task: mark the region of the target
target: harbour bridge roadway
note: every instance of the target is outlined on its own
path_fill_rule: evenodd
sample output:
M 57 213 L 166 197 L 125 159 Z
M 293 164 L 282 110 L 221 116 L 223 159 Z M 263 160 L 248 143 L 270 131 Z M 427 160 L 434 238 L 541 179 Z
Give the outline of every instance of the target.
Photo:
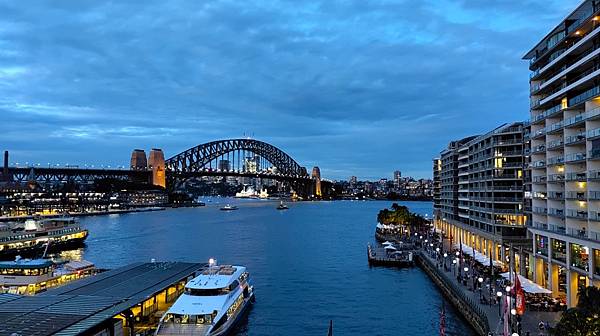
M 191 178 L 209 176 L 263 178 L 287 183 L 302 196 L 321 196 L 323 190 L 328 190 L 333 183 L 321 179 L 318 167 L 313 168 L 312 176 L 308 174 L 306 168 L 299 165 L 292 157 L 273 145 L 253 139 L 230 139 L 210 142 L 193 147 L 160 163 L 153 162 L 153 168 L 148 161 L 148 166 L 136 167 L 129 169 L 120 169 L 65 167 L 42 167 L 38 166 L 20 167 L 8 167 L 7 162 L 8 156 L 5 157 L 5 169 L 2 174 L 2 180 L 24 183 L 34 181 L 42 184 L 51 185 L 63 183 L 88 184 L 100 179 L 117 179 L 142 182 L 147 181 L 153 183 L 153 175 L 156 171 L 158 165 L 164 171 L 162 185 L 171 190 L 184 181 Z M 224 165 L 219 169 L 215 168 Z

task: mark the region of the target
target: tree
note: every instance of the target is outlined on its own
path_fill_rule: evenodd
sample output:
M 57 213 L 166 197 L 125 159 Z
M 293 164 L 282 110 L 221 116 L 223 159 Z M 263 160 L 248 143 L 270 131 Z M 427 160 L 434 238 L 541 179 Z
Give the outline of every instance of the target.
M 550 330 L 552 335 L 592 336 L 596 336 L 600 335 L 600 289 L 593 286 L 580 289 L 578 296 L 578 303 L 576 307 L 569 309 L 563 313 L 560 320 L 555 327 Z

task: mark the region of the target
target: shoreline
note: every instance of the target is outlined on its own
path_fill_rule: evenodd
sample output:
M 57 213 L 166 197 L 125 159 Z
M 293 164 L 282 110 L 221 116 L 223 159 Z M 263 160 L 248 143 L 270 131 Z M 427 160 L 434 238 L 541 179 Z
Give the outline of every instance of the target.
M 160 211 L 166 210 L 166 207 L 149 207 L 145 208 L 119 209 L 103 211 L 70 213 L 66 216 L 75 217 L 100 216 L 104 215 L 119 214 Z M 38 218 L 46 219 L 51 218 L 57 218 L 65 216 L 67 214 L 49 214 L 45 215 L 37 215 L 15 216 L 4 216 L 0 217 L 0 222 L 7 222 L 24 220 Z

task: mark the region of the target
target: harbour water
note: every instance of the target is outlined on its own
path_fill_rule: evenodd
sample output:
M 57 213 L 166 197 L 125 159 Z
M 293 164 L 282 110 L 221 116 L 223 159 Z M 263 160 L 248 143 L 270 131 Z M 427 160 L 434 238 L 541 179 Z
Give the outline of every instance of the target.
M 246 322 L 236 335 L 326 335 L 330 319 L 334 324 L 334 335 L 439 335 L 440 305 L 446 304 L 446 335 L 473 335 L 466 323 L 444 299 L 431 281 L 419 268 L 405 269 L 368 268 L 365 244 L 373 241 L 374 228 L 378 209 L 391 206 L 391 202 L 367 201 L 307 202 L 290 204 L 290 210 L 277 211 L 275 201 L 213 199 L 206 207 L 170 209 L 165 211 L 90 217 L 81 219 L 82 224 L 91 231 L 85 249 L 64 253 L 72 258 L 83 257 L 101 267 L 112 268 L 133 262 L 150 260 L 205 261 L 214 256 L 221 264 L 239 263 L 248 266 L 257 294 L 257 301 Z M 413 212 L 431 215 L 433 206 L 428 202 L 405 202 Z M 218 210 L 225 202 L 238 204 L 240 210 L 228 212 Z

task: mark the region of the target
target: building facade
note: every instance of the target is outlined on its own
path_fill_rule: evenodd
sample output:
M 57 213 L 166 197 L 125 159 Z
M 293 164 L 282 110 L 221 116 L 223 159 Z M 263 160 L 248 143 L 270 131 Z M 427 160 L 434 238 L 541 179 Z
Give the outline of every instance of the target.
M 526 218 L 523 212 L 524 127 L 522 122 L 503 125 L 486 134 L 451 142 L 446 150 L 441 152 L 441 167 L 434 162 L 434 176 L 439 173 L 441 189 L 439 197 L 434 196 L 434 204 L 440 202 L 440 210 L 435 217 L 435 222 L 438 229 L 443 231 L 455 244 L 462 243 L 499 262 L 506 263 L 508 253 L 513 252 L 516 270 L 521 273 L 526 273 L 529 267 L 527 248 L 531 241 L 527 239 Z
M 532 217 L 528 224 L 535 256 L 534 281 L 553 291 L 553 295 L 566 297 L 569 307 L 577 304 L 577 293 L 579 288 L 592 285 L 600 286 L 600 71 L 600 7 L 597 1 L 588 0 L 584 2 L 523 57 L 530 62 L 531 146 L 529 172 L 531 177 Z

